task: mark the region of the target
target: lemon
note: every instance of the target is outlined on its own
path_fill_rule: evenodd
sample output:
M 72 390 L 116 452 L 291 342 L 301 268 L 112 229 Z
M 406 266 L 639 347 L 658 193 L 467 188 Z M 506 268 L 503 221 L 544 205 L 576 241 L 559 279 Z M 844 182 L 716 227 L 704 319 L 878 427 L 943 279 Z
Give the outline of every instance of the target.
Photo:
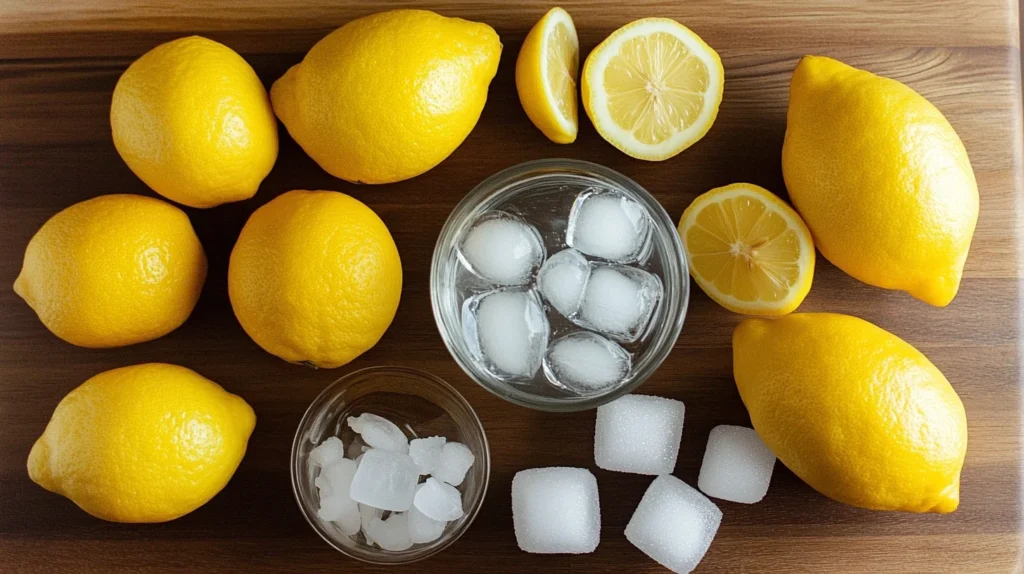
M 958 507 L 960 476 L 967 444 L 966 416 L 961 400 L 941 372 L 919 351 L 896 336 L 864 320 L 846 314 L 795 314 L 776 319 L 748 319 L 737 327 L 733 336 L 734 377 L 755 429 L 767 445 L 786 466 L 816 490 L 840 502 L 869 509 L 948 513 Z
M 230 48 L 209 39 L 193 36 L 175 40 L 153 48 L 129 66 L 115 86 L 110 113 L 111 126 L 115 147 L 130 169 L 152 189 L 167 198 L 190 207 L 207 208 L 252 197 L 275 163 L 278 151 L 277 124 L 264 86 L 246 61 Z
M 254 412 L 244 400 L 187 368 L 168 364 L 150 363 L 114 369 L 96 375 L 66 395 L 57 406 L 45 430 L 30 451 L 27 467 L 31 479 L 46 489 L 66 497 L 93 516 L 115 522 L 163 522 L 183 516 L 206 503 L 228 483 L 242 459 L 255 422 Z
M 534 26 L 528 34 L 519 53 L 516 65 L 516 87 L 524 110 L 534 125 L 554 143 L 572 143 L 576 139 L 578 128 L 576 87 L 579 67 L 579 45 L 576 30 L 571 16 L 562 8 L 556 7 L 548 11 Z
M 978 215 L 979 199 L 976 181 L 965 148 L 946 118 L 928 101 L 905 85 L 824 57 L 807 56 L 798 63 L 791 80 L 789 110 L 782 159 L 783 172 L 791 200 L 808 225 L 823 256 L 845 272 L 870 285 L 903 291 L 934 306 L 949 305 L 958 289 Z
M 725 308 L 738 313 L 765 315 L 783 315 L 797 308 L 810 290 L 814 272 L 815 248 L 809 231 L 797 213 L 784 202 L 766 189 L 747 183 L 737 183 L 711 190 L 697 197 L 684 212 L 679 224 L 679 233 L 686 251 L 691 275 L 704 292 Z
M 229 296 L 234 312 L 242 327 L 257 344 L 267 351 L 288 361 L 329 368 L 344 365 L 375 345 L 390 325 L 397 310 L 402 289 L 402 269 L 397 248 L 386 226 L 372 210 L 357 200 L 336 191 L 296 191 L 286 192 L 255 211 L 244 227 L 231 254 L 228 275 Z
M 676 21 L 666 18 L 643 18 L 619 28 L 594 49 L 585 62 L 582 77 L 582 99 L 585 110 L 600 135 L 611 144 L 632 157 L 657 162 L 672 157 L 694 144 L 706 134 L 716 118 L 723 92 L 724 71 L 718 54 L 697 35 Z
M 177 328 L 187 319 L 199 297 L 207 273 L 207 258 L 187 216 L 182 210 L 158 199 L 134 195 L 105 195 L 76 204 L 54 215 L 33 236 L 26 249 L 22 269 L 14 284 L 14 290 L 35 312 L 49 330 L 65 341 L 84 347 L 116 347 L 155 339 Z
M 473 130 L 486 101 L 489 84 L 496 72 L 502 47 L 497 34 L 489 25 L 453 18 L 447 18 L 426 10 L 393 10 L 353 20 L 319 41 L 300 63 L 289 69 L 271 88 L 272 107 L 297 143 L 328 173 L 348 181 L 377 184 L 399 181 L 424 173 L 448 157 Z

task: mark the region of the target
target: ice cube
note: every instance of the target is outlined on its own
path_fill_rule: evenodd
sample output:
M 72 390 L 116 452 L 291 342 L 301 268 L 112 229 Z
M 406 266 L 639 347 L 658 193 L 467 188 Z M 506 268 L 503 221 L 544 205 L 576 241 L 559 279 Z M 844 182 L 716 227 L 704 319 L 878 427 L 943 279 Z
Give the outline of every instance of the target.
M 653 475 L 669 474 L 673 471 L 677 459 L 683 427 L 685 408 L 681 401 L 652 396 L 630 394 L 597 408 L 594 449 L 596 466 L 608 470 Z
M 590 471 L 582 468 L 548 467 L 519 471 L 514 477 L 512 483 L 512 508 L 515 534 L 519 548 L 525 552 L 546 554 L 559 553 L 579 554 L 593 552 L 598 545 L 600 537 L 600 511 L 597 481 Z
M 319 518 L 327 522 L 336 522 L 341 530 L 347 535 L 355 534 L 359 529 L 359 514 L 357 505 L 348 496 L 343 493 L 335 493 L 328 497 L 320 500 L 320 505 L 317 513 Z M 352 526 L 354 520 L 354 529 Z
M 663 475 L 656 478 L 647 490 L 625 529 L 625 536 L 632 544 L 663 566 L 676 573 L 687 573 L 692 571 L 705 555 L 720 525 L 722 514 L 716 505 L 698 491 L 671 475 Z
M 618 263 L 633 263 L 641 260 L 649 254 L 650 215 L 642 205 L 618 191 L 590 189 L 583 192 L 577 197 L 570 212 L 566 237 L 567 244 L 583 253 Z
M 369 505 L 382 510 L 404 511 L 411 507 L 419 475 L 419 470 L 412 458 L 407 454 L 379 449 L 371 449 L 363 455 L 351 484 L 350 495 L 356 502 Z
M 372 545 L 375 541 L 372 536 L 373 533 L 376 533 L 377 527 L 376 523 L 380 521 L 383 511 L 364 504 L 358 504 L 358 508 L 360 516 L 361 525 L 361 529 L 368 544 Z
M 444 444 L 446 443 L 446 438 L 441 436 L 433 436 L 433 437 L 413 439 L 409 444 L 409 453 L 416 463 L 420 470 L 420 474 L 426 475 L 431 473 L 439 462 Z
M 375 542 L 384 550 L 395 551 L 401 551 L 406 550 L 412 546 L 413 542 L 411 541 L 407 515 L 403 512 L 393 513 L 385 520 L 375 522 L 376 526 L 374 537 Z
M 642 336 L 662 295 L 662 285 L 657 276 L 640 269 L 616 265 L 592 264 L 591 274 L 586 284 L 580 309 L 574 322 L 585 328 L 597 331 L 615 340 L 626 343 L 634 342 Z
M 537 277 L 538 288 L 543 296 L 559 313 L 568 318 L 572 317 L 578 310 L 581 304 L 583 291 L 590 273 L 590 266 L 587 260 L 577 251 L 573 249 L 565 249 L 549 258 L 542 266 Z
M 584 395 L 600 392 L 624 380 L 630 371 L 631 361 L 630 354 L 617 344 L 599 335 L 584 331 L 569 334 L 553 342 L 548 349 L 543 365 L 545 374 L 550 382 L 573 393 Z
M 451 521 L 463 517 L 463 510 L 461 493 L 454 487 L 438 480 L 437 478 L 431 477 L 417 487 L 414 499 L 414 507 L 430 518 L 440 521 Z
M 362 439 L 369 447 L 404 453 L 408 452 L 409 441 L 400 428 L 392 422 L 380 416 L 370 413 L 364 413 L 356 417 L 348 417 L 347 423 Z
M 745 427 L 726 425 L 721 425 L 711 429 L 700 472 L 698 482 L 699 489 L 709 496 L 731 501 L 749 504 L 759 502 L 767 492 L 776 458 L 753 429 Z
M 533 226 L 512 215 L 502 212 L 488 212 L 480 217 L 474 224 L 459 247 L 458 256 L 463 263 L 471 272 L 496 285 L 521 285 L 527 283 L 543 261 L 545 254 L 541 236 Z
M 322 469 L 315 482 L 319 489 L 320 499 L 320 506 L 318 514 L 322 520 L 335 522 L 345 535 L 353 535 L 359 531 L 360 523 L 358 508 L 356 502 L 351 499 L 349 493 L 352 480 L 356 471 L 357 464 L 353 461 L 343 458 Z
M 507 381 L 532 379 L 540 368 L 549 337 L 549 325 L 538 295 L 532 290 L 509 289 L 493 291 L 473 296 L 464 302 L 462 313 L 464 336 L 471 353 L 498 379 Z
M 457 486 L 462 483 L 468 470 L 475 463 L 475 457 L 472 451 L 464 444 L 457 442 L 448 442 L 443 446 L 440 459 L 433 472 L 432 476 L 452 486 Z
M 309 460 L 319 467 L 325 467 L 336 461 L 345 457 L 345 450 L 342 441 L 337 437 L 329 437 L 309 452 Z
M 417 509 L 415 505 L 407 512 L 407 516 L 410 538 L 413 543 L 427 543 L 432 542 L 440 537 L 446 527 L 447 523 L 443 521 L 438 521 L 428 517 Z

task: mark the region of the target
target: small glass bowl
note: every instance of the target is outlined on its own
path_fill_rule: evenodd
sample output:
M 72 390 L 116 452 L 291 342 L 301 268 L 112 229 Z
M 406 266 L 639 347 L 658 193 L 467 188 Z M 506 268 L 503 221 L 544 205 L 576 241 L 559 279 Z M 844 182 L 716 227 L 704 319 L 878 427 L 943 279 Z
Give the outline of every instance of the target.
M 473 380 L 492 393 L 515 404 L 540 410 L 566 412 L 595 408 L 632 391 L 646 380 L 661 364 L 672 349 L 681 331 L 688 304 L 689 282 L 686 257 L 674 223 L 659 202 L 637 183 L 614 170 L 589 162 L 566 159 L 546 159 L 523 163 L 506 169 L 486 179 L 467 194 L 451 213 L 440 234 L 433 253 L 430 290 L 434 317 L 446 347 L 459 365 Z M 516 212 L 532 209 L 549 213 L 547 231 L 541 230 L 546 242 L 554 243 L 565 227 L 570 207 L 579 192 L 589 187 L 607 188 L 622 192 L 645 206 L 652 219 L 651 239 L 653 247 L 648 269 L 660 278 L 664 293 L 650 321 L 640 349 L 633 352 L 632 370 L 624 381 L 601 393 L 580 396 L 553 393 L 535 383 L 521 384 L 499 380 L 478 363 L 464 337 L 462 326 L 462 304 L 465 296 L 460 291 L 459 276 L 465 272 L 458 256 L 459 244 L 478 217 L 492 210 L 504 211 L 511 204 Z
M 348 374 L 328 386 L 308 407 L 296 431 L 291 452 L 291 481 L 298 506 L 313 529 L 330 545 L 347 556 L 369 563 L 387 565 L 412 563 L 434 555 L 453 544 L 472 524 L 484 500 L 490 473 L 490 453 L 484 429 L 473 409 L 461 394 L 441 379 L 422 371 L 399 367 L 371 367 Z M 318 517 L 319 499 L 315 484 L 316 468 L 308 459 L 309 452 L 322 441 L 331 436 L 340 436 L 348 450 L 355 433 L 344 423 L 348 416 L 355 416 L 365 412 L 380 415 L 392 421 L 412 438 L 438 435 L 466 444 L 475 455 L 475 461 L 459 488 L 463 495 L 464 516 L 448 524 L 442 536 L 434 542 L 416 545 L 405 551 L 390 551 L 364 544 L 361 532 L 354 537 L 345 536 L 334 524 L 325 522 Z

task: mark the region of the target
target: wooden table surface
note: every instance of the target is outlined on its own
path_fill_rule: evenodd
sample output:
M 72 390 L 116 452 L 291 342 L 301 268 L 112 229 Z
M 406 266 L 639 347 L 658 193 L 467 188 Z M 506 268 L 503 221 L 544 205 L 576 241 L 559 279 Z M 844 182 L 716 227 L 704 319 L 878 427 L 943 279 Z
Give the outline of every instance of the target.
M 785 196 L 780 166 L 789 77 L 800 55 L 825 54 L 907 83 L 939 107 L 958 131 L 969 153 L 981 191 L 981 214 L 959 295 L 945 310 L 859 283 L 820 258 L 813 288 L 800 311 L 838 311 L 864 317 L 915 344 L 947 375 L 967 406 L 970 436 L 959 511 L 947 516 L 873 512 L 843 506 L 819 495 L 778 464 L 767 497 L 757 505 L 718 502 L 725 516 L 700 572 L 1006 572 L 1014 569 L 1021 544 L 1021 441 L 1022 135 L 1018 7 L 1013 0 L 892 2 L 574 0 L 563 4 L 575 18 L 584 55 L 612 30 L 638 16 L 671 16 L 689 26 L 720 52 L 726 71 L 724 102 L 712 131 L 693 148 L 662 164 L 632 160 L 601 140 L 585 118 L 574 146 L 552 145 L 529 123 L 518 102 L 513 79 L 516 53 L 527 30 L 549 6 L 541 1 L 408 2 L 279 0 L 206 2 L 82 0 L 51 2 L 4 0 L 0 5 L 0 493 L 0 571 L 377 571 L 334 552 L 306 525 L 293 500 L 287 467 L 291 439 L 303 410 L 325 385 L 350 371 L 371 365 L 398 364 L 425 369 L 453 383 L 478 410 L 492 446 L 493 470 L 489 493 L 476 523 L 455 546 L 407 571 L 474 572 L 662 571 L 623 538 L 622 530 L 651 478 L 597 470 L 592 457 L 593 412 L 547 414 L 512 406 L 482 390 L 460 371 L 441 342 L 430 310 L 428 268 L 434 241 L 451 208 L 473 185 L 500 169 L 528 160 L 562 156 L 595 161 L 620 171 L 649 189 L 676 219 L 697 194 L 736 181 L 752 181 Z M 162 41 L 197 32 L 225 43 L 245 55 L 268 86 L 326 33 L 355 17 L 403 4 L 488 22 L 500 33 L 505 51 L 479 126 L 451 157 L 426 175 L 398 184 L 360 188 L 327 175 L 281 130 L 280 159 L 254 199 L 207 210 L 187 209 L 209 257 L 209 276 L 197 308 L 185 325 L 162 339 L 125 348 L 93 350 L 72 347 L 49 333 L 10 288 L 31 235 L 49 216 L 76 202 L 107 193 L 153 194 L 120 160 L 111 142 L 107 111 L 115 81 L 133 59 Z M 150 361 L 174 362 L 194 369 L 248 400 L 259 416 L 247 455 L 228 487 L 204 507 L 179 520 L 157 526 L 103 523 L 29 481 L 25 468 L 28 451 L 63 395 L 89 377 L 110 368 Z M 377 347 L 343 368 L 319 371 L 288 364 L 262 351 L 239 329 L 225 291 L 228 254 L 248 214 L 277 195 L 295 188 L 336 190 L 352 194 L 374 208 L 390 227 L 404 260 L 405 286 L 397 318 Z M 639 390 L 683 400 L 688 410 L 676 476 L 694 485 L 709 430 L 717 424 L 750 424 L 731 378 L 730 334 L 740 317 L 721 309 L 695 287 L 682 335 L 664 366 Z M 539 557 L 518 551 L 511 526 L 510 481 L 517 470 L 552 464 L 594 469 L 601 492 L 602 541 L 595 554 Z

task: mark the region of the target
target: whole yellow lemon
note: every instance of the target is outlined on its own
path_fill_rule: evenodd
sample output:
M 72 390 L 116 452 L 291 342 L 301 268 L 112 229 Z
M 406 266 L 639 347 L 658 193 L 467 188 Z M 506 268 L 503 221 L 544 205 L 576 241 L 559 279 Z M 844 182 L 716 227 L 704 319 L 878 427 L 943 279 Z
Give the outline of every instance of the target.
M 816 246 L 829 261 L 855 278 L 878 287 L 901 290 L 932 305 L 946 306 L 957 292 L 978 216 L 979 198 L 975 177 L 965 149 L 953 128 L 938 109 L 906 85 L 825 57 L 807 56 L 798 63 L 791 80 L 787 126 L 782 155 L 782 169 L 791 200 L 811 230 Z
M 402 270 L 398 250 L 385 224 L 371 209 L 354 198 L 338 192 L 294 190 L 281 195 L 254 212 L 244 227 L 231 254 L 228 275 L 229 296 L 235 314 L 246 333 L 265 350 L 288 361 L 329 368 L 344 365 L 375 345 L 392 322 L 400 300 L 402 284 Z
M 22 269 L 14 284 L 14 291 L 24 299 L 50 331 L 65 341 L 84 347 L 113 347 L 133 344 L 158 338 L 177 328 L 188 318 L 200 295 L 207 271 L 207 258 L 187 216 L 182 210 L 161 200 L 137 195 L 120 194 L 100 196 L 74 205 L 54 215 L 38 230 L 27 246 Z
M 250 198 L 273 167 L 278 153 L 277 123 L 265 88 L 249 64 L 229 47 L 203 37 L 193 36 L 175 40 L 155 47 L 130 65 L 116 84 L 111 105 L 110 118 L 115 147 L 130 169 L 152 189 L 167 198 L 190 207 L 206 208 Z
M 472 131 L 485 104 L 489 84 L 496 72 L 502 47 L 497 34 L 490 26 L 421 10 L 393 10 L 353 20 L 319 41 L 300 63 L 289 69 L 271 88 L 272 107 L 297 143 L 328 173 L 348 181 L 378 184 L 408 179 L 428 171 L 449 156 Z
M 753 426 L 768 447 L 794 473 L 822 494 L 844 503 L 869 509 L 948 513 L 958 508 L 960 476 L 967 445 L 967 424 L 963 404 L 945 377 L 922 353 L 898 337 L 862 319 L 842 314 L 811 313 L 790 315 L 776 319 L 747 319 L 736 328 L 733 337 L 734 374 L 739 393 L 749 412 Z
M 66 497 L 93 516 L 115 522 L 162 522 L 178 518 L 205 504 L 227 484 L 245 454 L 247 443 L 255 424 L 255 413 L 244 400 L 187 368 L 168 364 L 151 363 L 119 368 L 100 373 L 73 390 L 60 401 L 43 433 L 31 449 L 27 464 L 30 478 L 46 489 Z

